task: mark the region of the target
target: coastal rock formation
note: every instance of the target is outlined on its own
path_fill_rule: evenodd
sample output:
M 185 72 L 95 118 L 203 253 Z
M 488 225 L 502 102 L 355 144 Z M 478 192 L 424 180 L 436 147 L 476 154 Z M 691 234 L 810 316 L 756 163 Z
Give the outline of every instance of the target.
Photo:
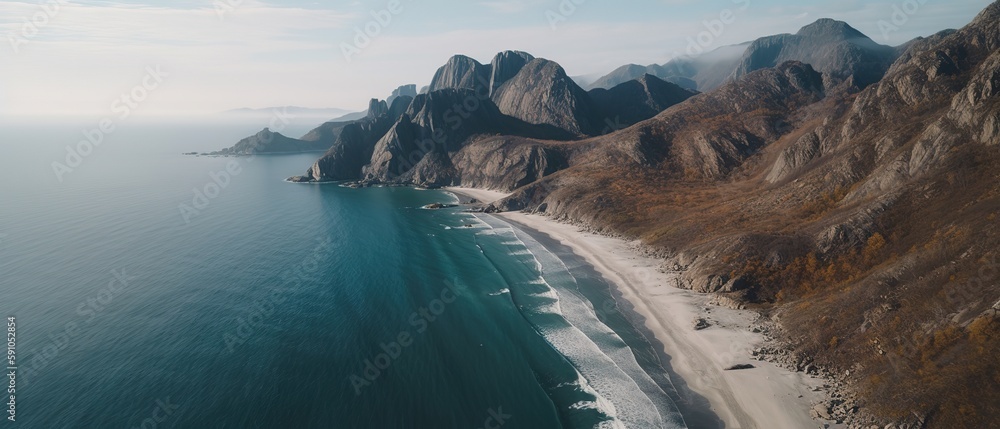
M 464 89 L 446 89 L 418 95 L 398 121 L 375 145 L 370 162 L 364 169 L 363 180 L 393 183 L 414 183 L 432 185 L 446 185 L 456 183 L 461 173 L 453 165 L 451 157 L 464 149 L 472 136 L 497 134 L 556 139 L 569 137 L 564 132 L 553 127 L 533 125 L 504 115 L 490 99 L 480 97 L 475 91 Z
M 537 181 L 568 166 L 567 155 L 557 147 L 542 144 L 534 140 L 508 136 L 484 137 L 468 144 L 452 157 L 452 164 L 455 169 L 456 177 L 452 183 L 470 187 L 506 191 L 511 191 Z
M 342 124 L 330 124 L 329 126 L 321 127 L 324 131 L 316 131 L 307 135 L 308 139 L 294 139 L 272 131 L 266 128 L 254 135 L 241 140 L 235 145 L 217 152 L 212 152 L 207 155 L 232 156 L 245 156 L 263 154 L 309 152 L 318 152 L 327 150 L 331 144 L 331 140 L 324 140 L 320 137 L 328 137 L 335 134 Z
M 292 178 L 296 181 L 325 181 L 354 180 L 360 177 L 362 167 L 370 160 L 375 143 L 393 125 L 393 120 L 387 115 L 383 115 L 377 118 L 369 118 L 346 126 L 332 147 L 311 167 L 303 178 Z

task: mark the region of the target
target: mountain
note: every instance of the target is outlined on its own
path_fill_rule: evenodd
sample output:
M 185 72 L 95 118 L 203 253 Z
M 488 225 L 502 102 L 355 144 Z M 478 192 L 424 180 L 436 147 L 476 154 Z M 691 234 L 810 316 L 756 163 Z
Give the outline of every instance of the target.
M 863 88 L 879 80 L 896 58 L 896 50 L 891 47 L 878 44 L 846 23 L 829 19 L 821 19 L 804 27 L 794 35 L 785 34 L 761 38 L 750 44 L 733 73 L 731 78 L 738 78 L 758 69 L 773 67 L 783 62 L 793 60 L 811 64 L 818 70 L 826 74 L 830 87 L 844 81 L 849 81 L 858 87 Z
M 588 135 L 596 134 L 600 129 L 600 114 L 587 93 L 572 80 L 558 64 L 544 59 L 536 59 L 524 65 L 520 72 L 497 89 L 493 94 L 492 99 L 503 113 L 533 124 L 551 125 L 575 134 Z
M 602 117 L 610 119 L 610 126 L 614 128 L 634 124 L 653 117 L 670 107 L 680 103 L 699 93 L 662 80 L 649 74 L 645 74 L 639 78 L 625 82 L 609 90 L 601 89 L 596 89 L 589 91 L 590 98 L 596 103 L 602 112 Z
M 386 99 L 387 104 L 391 105 L 395 99 L 401 96 L 414 97 L 418 95 L 415 83 L 407 85 L 403 85 L 392 91 L 391 95 Z
M 329 146 L 317 141 L 309 141 L 291 138 L 285 136 L 279 133 L 273 132 L 268 128 L 264 128 L 263 130 L 254 135 L 241 140 L 236 145 L 216 152 L 209 153 L 206 155 L 233 156 L 242 156 L 262 154 L 290 153 L 307 152 L 319 152 L 327 150 Z
M 345 122 L 354 121 L 362 119 L 368 115 L 367 111 L 363 111 L 359 112 L 355 112 L 344 115 L 333 119 L 332 122 Z
M 878 44 L 846 23 L 830 19 L 821 19 L 802 28 L 795 34 L 783 34 L 759 38 L 752 42 L 719 48 L 695 57 L 681 57 L 660 65 L 641 66 L 633 64 L 622 66 L 594 82 L 589 88 L 609 88 L 647 74 L 652 75 L 690 89 L 709 91 L 730 80 L 739 78 L 755 70 L 775 67 L 787 61 L 798 61 L 810 64 L 817 70 L 824 73 L 830 88 L 846 81 L 861 89 L 879 80 L 900 53 L 898 49 Z
M 655 64 L 647 66 L 643 66 L 632 64 L 623 66 L 596 80 L 588 87 L 592 89 L 609 89 L 613 87 L 648 74 L 691 90 L 708 91 L 716 88 L 728 79 L 750 43 L 721 47 L 695 57 L 680 57 L 661 65 Z
M 438 69 L 433 78 L 428 90 L 432 92 L 443 89 L 470 89 L 474 90 L 479 87 L 488 87 L 491 73 L 490 68 L 469 57 L 462 55 L 456 55 L 449 59 L 445 65 Z
M 495 56 L 490 65 L 489 94 L 492 97 L 499 88 L 509 80 L 513 78 L 529 63 L 535 59 L 533 56 L 527 53 L 518 51 L 506 51 L 500 53 Z
M 485 96 L 488 87 L 437 89 L 410 99 L 401 97 L 388 106 L 385 101 L 371 100 L 368 118 L 347 126 L 328 152 L 303 176 L 291 179 L 295 181 L 324 181 L 353 180 L 368 183 L 403 183 L 438 186 L 462 183 L 468 185 L 502 189 L 516 189 L 566 166 L 566 153 L 541 142 L 571 140 L 586 135 L 608 132 L 652 117 L 661 111 L 697 94 L 651 76 L 607 91 L 602 90 L 589 94 L 568 77 L 557 63 L 509 50 L 496 56 L 491 64 L 491 83 L 502 82 L 491 98 Z M 450 65 L 468 63 L 460 58 L 452 58 Z
M 1000 2 L 992 4 L 965 28 L 920 39 L 894 50 L 898 58 L 882 71 L 884 48 L 864 41 L 850 27 L 824 20 L 796 35 L 765 39 L 746 51 L 741 72 L 727 84 L 667 109 L 656 117 L 609 135 L 561 145 L 567 166 L 517 190 L 509 197 L 493 204 L 491 210 L 528 210 L 587 225 L 591 228 L 642 239 L 664 260 L 663 269 L 677 274 L 676 286 L 717 295 L 718 302 L 764 309 L 782 342 L 754 351 L 793 368 L 830 375 L 842 389 L 831 401 L 817 406 L 852 427 L 989 427 L 1000 419 L 1000 288 L 995 281 L 1000 210 L 1000 96 Z M 778 59 L 806 54 L 805 45 L 823 54 L 812 58 L 828 71 L 798 61 L 766 67 Z M 857 92 L 828 91 L 837 79 L 864 87 Z M 830 44 L 810 45 L 817 33 Z M 823 58 L 840 58 L 844 61 L 824 63 Z
M 449 88 L 419 95 L 411 101 L 397 99 L 389 111 L 349 126 L 329 151 L 304 176 L 291 179 L 295 181 L 316 181 L 361 180 L 373 183 L 405 183 L 440 186 L 460 182 L 462 174 L 467 171 L 481 171 L 484 164 L 473 162 L 465 148 L 475 138 L 500 135 L 523 136 L 548 140 L 567 140 L 574 136 L 554 126 L 530 124 L 503 114 L 491 100 L 478 98 L 474 90 Z M 473 108 L 457 112 L 455 106 L 464 106 L 468 100 L 477 100 Z M 471 163 L 457 165 L 451 160 L 459 154 Z
M 366 119 L 345 126 L 328 151 L 304 176 L 292 178 L 293 181 L 328 181 L 353 180 L 368 183 L 403 183 L 439 186 L 462 183 L 513 190 L 565 166 L 565 153 L 545 146 L 540 141 L 566 141 L 607 132 L 653 117 L 659 112 L 697 94 L 652 77 L 626 84 L 612 90 L 589 94 L 577 85 L 558 64 L 522 52 L 508 51 L 497 55 L 486 69 L 490 80 L 461 85 L 466 79 L 441 78 L 445 76 L 465 76 L 469 70 L 484 70 L 465 57 L 453 57 L 438 73 L 438 86 L 447 81 L 458 86 L 438 89 L 414 97 L 400 96 L 390 104 L 373 98 Z M 486 96 L 493 85 L 497 85 L 492 97 Z M 325 131 L 322 126 L 309 135 Z M 328 135 L 315 137 L 328 141 Z

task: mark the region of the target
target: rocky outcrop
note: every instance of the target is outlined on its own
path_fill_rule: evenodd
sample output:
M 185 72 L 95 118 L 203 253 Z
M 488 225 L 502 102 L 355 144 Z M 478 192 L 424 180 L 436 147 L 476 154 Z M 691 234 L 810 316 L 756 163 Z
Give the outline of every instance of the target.
M 549 137 L 556 137 L 552 130 L 531 125 L 504 115 L 490 99 L 482 99 L 475 91 L 464 89 L 445 89 L 417 96 L 399 120 L 376 144 L 369 164 L 364 169 L 364 180 L 384 182 L 430 184 L 448 184 L 456 177 L 451 165 L 450 157 L 464 148 L 470 138 L 479 135 L 498 134 Z
M 567 156 L 558 148 L 545 145 L 533 140 L 518 137 L 501 136 L 482 138 L 463 147 L 451 160 L 457 176 L 453 182 L 476 188 L 511 191 L 537 181 L 568 166 Z
M 410 84 L 408 85 L 403 85 L 392 91 L 391 95 L 386 99 L 386 103 L 390 106 L 392 106 L 395 99 L 399 97 L 409 97 L 412 99 L 418 95 L 416 85 L 414 84 Z
M 574 134 L 593 135 L 600 131 L 600 114 L 591 101 L 589 95 L 572 80 L 558 64 L 544 59 L 535 59 L 524 66 L 518 74 L 500 87 L 493 95 L 492 99 L 503 113 L 531 124 L 548 125 L 560 128 Z
M 880 80 L 896 57 L 897 51 L 890 47 L 878 44 L 859 31 L 843 22 L 830 19 L 820 19 L 814 23 L 804 27 L 794 35 L 784 34 L 757 39 L 747 49 L 732 76 L 737 79 L 755 70 L 773 67 L 787 61 L 798 61 L 810 64 L 817 70 L 828 76 L 827 86 L 832 87 L 844 82 L 848 82 L 858 87 L 863 88 Z
M 361 177 L 361 169 L 371 158 L 375 144 L 388 130 L 394 124 L 387 114 L 377 118 L 369 118 L 346 126 L 334 144 L 306 173 L 305 180 L 321 182 L 328 181 L 356 180 Z
M 518 51 L 505 51 L 495 56 L 490 65 L 489 94 L 492 97 L 495 92 L 506 82 L 514 77 L 523 69 L 526 64 L 535 59 L 533 56 L 527 53 Z
M 397 119 L 401 117 L 409 108 L 415 97 L 406 95 L 397 97 L 390 103 L 389 108 L 387 113 L 390 118 Z
M 462 55 L 456 55 L 449 59 L 447 63 L 437 70 L 428 89 L 429 92 L 445 89 L 467 89 L 474 90 L 481 88 L 488 93 L 491 72 L 490 68 L 469 57 Z
M 799 169 L 818 157 L 821 153 L 820 148 L 821 142 L 819 134 L 816 131 L 805 134 L 792 145 L 782 151 L 779 155 L 777 160 L 766 178 L 767 182 L 774 183 L 786 179 Z
M 367 117 L 371 119 L 377 118 L 383 116 L 388 115 L 389 111 L 389 107 L 386 101 L 377 99 L 372 99 L 369 104 L 369 107 L 367 111 Z
M 601 116 L 608 119 L 605 123 L 601 134 L 612 132 L 653 117 L 670 107 L 680 103 L 697 94 L 696 92 L 662 80 L 654 76 L 647 74 L 635 80 L 628 81 L 609 90 L 599 89 L 591 90 L 588 94 L 602 112 Z

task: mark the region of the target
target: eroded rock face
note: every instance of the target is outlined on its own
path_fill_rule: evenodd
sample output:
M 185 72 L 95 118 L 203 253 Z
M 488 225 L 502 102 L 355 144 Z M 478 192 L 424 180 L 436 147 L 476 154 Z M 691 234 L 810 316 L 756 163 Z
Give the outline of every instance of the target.
M 452 159 L 457 175 L 457 182 L 465 186 L 487 189 L 510 191 L 532 183 L 568 166 L 565 155 L 559 150 L 528 139 L 513 137 L 490 137 L 477 140 L 463 147 Z
M 411 172 L 426 156 L 436 153 L 448 154 L 458 151 L 471 135 L 501 130 L 505 122 L 504 117 L 488 97 L 484 99 L 474 91 L 465 89 L 444 89 L 417 96 L 410 104 L 407 110 L 385 135 L 380 138 L 374 148 L 370 164 L 364 170 L 364 179 L 389 182 L 408 181 L 412 178 Z M 423 167 L 425 177 L 432 174 Z
M 491 98 L 497 89 L 520 72 L 526 64 L 535 59 L 533 56 L 527 53 L 518 51 L 505 51 L 495 56 L 490 65 L 489 94 Z
M 573 81 L 558 64 L 544 59 L 535 59 L 524 66 L 516 76 L 501 86 L 493 95 L 492 99 L 503 113 L 531 124 L 551 125 L 575 134 L 586 135 L 593 135 L 601 131 L 599 113 L 592 103 L 588 94 Z
M 383 100 L 376 99 L 372 99 L 369 104 L 367 118 L 377 118 L 388 114 L 389 108 L 387 102 Z
M 478 88 L 486 88 L 487 94 L 490 80 L 490 68 L 469 57 L 461 55 L 457 55 L 452 57 L 449 61 L 436 72 L 428 89 L 428 93 L 443 89 L 467 89 L 474 90 Z
M 803 136 L 791 146 L 782 151 L 767 177 L 766 180 L 771 183 L 775 183 L 786 178 L 799 169 L 818 157 L 821 153 L 820 148 L 820 138 L 816 131 L 810 132 Z
M 413 101 L 415 97 L 403 95 L 395 98 L 390 104 L 388 111 L 388 115 L 392 118 L 399 118 L 406 112 L 410 105 Z
M 380 137 L 384 135 L 393 124 L 393 120 L 386 114 L 378 118 L 371 118 L 346 126 L 332 147 L 309 169 L 306 176 L 314 181 L 329 181 L 356 180 L 361 178 L 361 168 L 370 161 L 376 143 Z
M 975 72 L 966 87 L 953 98 L 948 116 L 957 126 L 969 130 L 976 141 L 982 144 L 991 145 L 1000 144 L 1000 113 L 997 108 L 1000 103 L 1000 52 L 994 52 Z
M 394 90 L 390 96 L 386 99 L 387 105 L 392 106 L 396 98 L 403 97 L 408 97 L 412 98 L 418 95 L 417 89 L 415 84 L 411 84 L 407 85 L 403 85 Z

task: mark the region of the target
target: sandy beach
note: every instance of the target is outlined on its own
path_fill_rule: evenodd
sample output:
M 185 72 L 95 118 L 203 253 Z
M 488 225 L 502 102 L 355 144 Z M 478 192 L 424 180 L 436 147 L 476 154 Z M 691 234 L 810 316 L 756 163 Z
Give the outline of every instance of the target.
M 672 372 L 681 377 L 687 389 L 707 400 L 712 412 L 729 428 L 795 429 L 837 427 L 834 423 L 815 420 L 810 416 L 811 405 L 824 399 L 824 392 L 813 390 L 823 384 L 822 380 L 752 359 L 750 352 L 764 341 L 762 335 L 751 332 L 750 327 L 757 315 L 751 311 L 730 309 L 709 304 L 709 296 L 673 287 L 672 274 L 659 272 L 660 260 L 641 255 L 635 249 L 638 244 L 585 232 L 576 226 L 555 222 L 544 216 L 519 213 L 502 213 L 497 216 L 546 235 L 569 247 L 612 283 L 645 321 L 646 329 L 662 344 Z M 484 202 L 492 202 L 507 195 L 499 192 L 459 188 L 447 188 L 452 192 Z M 712 326 L 702 330 L 694 330 L 694 319 L 705 318 Z M 727 371 L 723 369 L 738 364 L 751 364 L 755 368 Z

